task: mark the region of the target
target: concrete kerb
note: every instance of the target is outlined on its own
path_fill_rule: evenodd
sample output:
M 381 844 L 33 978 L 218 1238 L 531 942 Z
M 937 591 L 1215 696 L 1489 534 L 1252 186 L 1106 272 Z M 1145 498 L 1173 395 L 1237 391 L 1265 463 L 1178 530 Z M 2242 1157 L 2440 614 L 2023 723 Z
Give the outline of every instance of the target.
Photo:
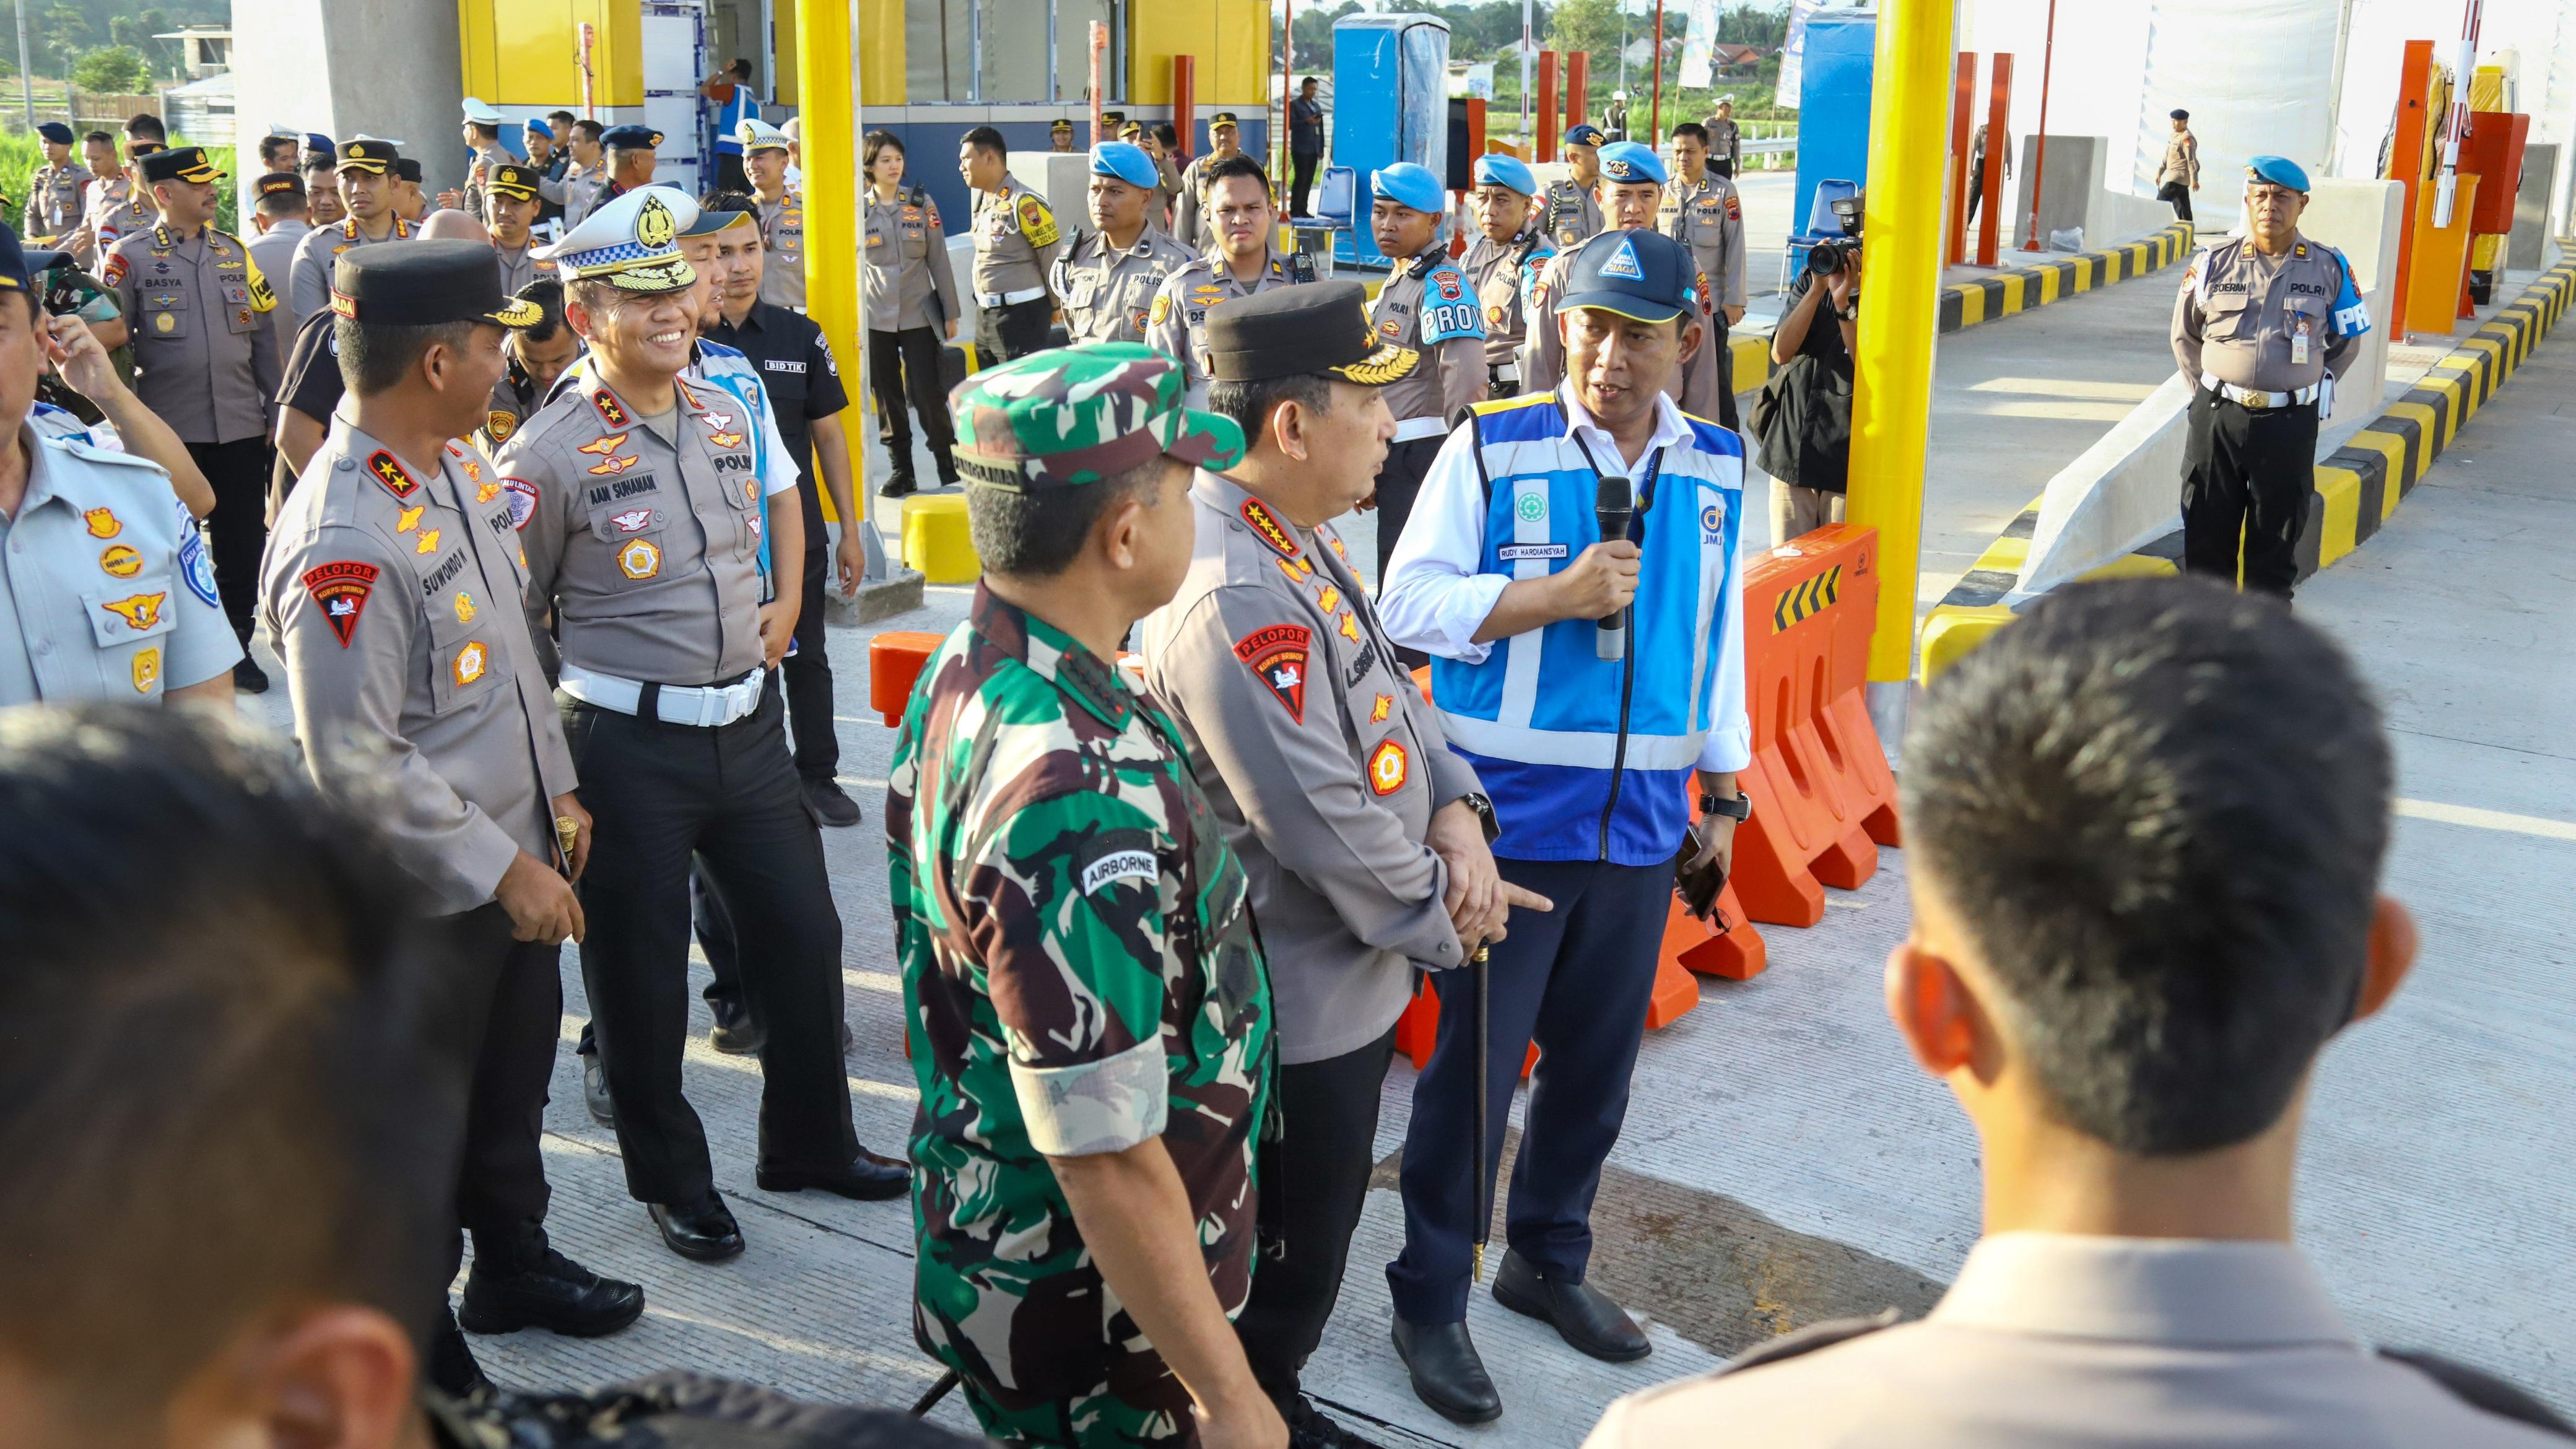
M 2302 580 L 2348 556 L 2377 531 L 2465 425 L 2549 333 L 2576 295 L 2576 241 L 2562 242 L 2562 261 L 2535 279 L 2519 296 L 2435 363 L 2418 385 L 2394 401 L 2327 459 L 2319 462 L 2300 547 Z M 1918 677 L 1928 681 L 2049 590 L 2018 589 L 2043 502 L 2036 498 L 1997 538 L 1919 626 Z M 2177 528 L 2082 576 L 2086 579 L 2172 573 L 2180 568 L 2182 536 Z
M 2191 254 L 2193 235 L 2191 224 L 2178 220 L 2148 236 L 2102 249 L 2046 258 L 2011 267 L 1972 282 L 1948 284 L 1942 290 L 1937 331 L 1945 334 L 2056 302 L 2074 295 L 2155 272 Z

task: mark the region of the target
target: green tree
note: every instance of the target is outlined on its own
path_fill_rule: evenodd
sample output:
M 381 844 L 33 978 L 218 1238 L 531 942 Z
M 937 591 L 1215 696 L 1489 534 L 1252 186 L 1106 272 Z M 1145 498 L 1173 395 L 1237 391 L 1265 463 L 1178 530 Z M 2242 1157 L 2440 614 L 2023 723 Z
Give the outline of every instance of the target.
M 72 68 L 70 78 L 75 88 L 93 93 L 127 95 L 140 94 L 148 83 L 147 65 L 140 52 L 129 46 L 107 46 L 93 49 L 83 54 Z
M 1622 21 L 1616 0 L 1564 0 L 1553 9 L 1547 28 L 1548 45 L 1560 52 L 1582 51 L 1594 54 L 1593 72 L 1599 76 L 1603 56 L 1609 57 L 1614 67 L 1622 39 Z

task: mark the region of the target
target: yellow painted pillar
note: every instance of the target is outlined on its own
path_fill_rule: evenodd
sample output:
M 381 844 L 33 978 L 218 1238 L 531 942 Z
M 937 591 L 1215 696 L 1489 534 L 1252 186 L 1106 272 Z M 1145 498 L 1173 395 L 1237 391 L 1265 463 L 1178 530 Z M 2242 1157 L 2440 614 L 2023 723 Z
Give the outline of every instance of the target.
M 851 11 L 855 0 L 809 0 L 798 10 L 795 42 L 800 104 L 808 314 L 821 327 L 854 391 L 865 357 L 857 230 L 858 101 Z M 869 430 L 855 425 L 848 429 L 855 500 L 864 515 L 870 494 L 863 465 Z
M 1884 0 L 1879 9 L 1865 206 L 1865 274 L 1859 320 L 1847 519 L 1878 529 L 1882 577 L 1867 676 L 1874 684 L 1910 678 L 1919 580 L 1924 473 L 1938 306 L 1943 188 L 1952 78 L 1953 0 Z M 1874 708 L 1884 731 L 1891 714 Z

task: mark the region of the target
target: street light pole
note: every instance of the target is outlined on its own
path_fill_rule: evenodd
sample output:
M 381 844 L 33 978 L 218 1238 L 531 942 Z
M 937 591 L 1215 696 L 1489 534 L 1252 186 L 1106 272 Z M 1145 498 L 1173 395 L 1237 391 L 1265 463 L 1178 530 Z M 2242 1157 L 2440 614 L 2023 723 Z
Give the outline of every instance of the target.
M 31 70 L 26 11 L 26 0 L 16 0 L 16 24 L 19 68 L 21 73 L 25 126 L 31 135 L 35 128 Z

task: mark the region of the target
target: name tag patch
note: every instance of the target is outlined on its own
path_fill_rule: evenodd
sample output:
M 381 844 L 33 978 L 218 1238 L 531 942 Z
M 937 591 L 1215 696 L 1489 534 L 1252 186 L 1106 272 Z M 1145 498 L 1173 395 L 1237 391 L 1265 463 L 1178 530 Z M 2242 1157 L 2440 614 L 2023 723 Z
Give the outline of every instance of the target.
M 1509 562 L 1527 559 L 1540 560 L 1564 559 L 1569 556 L 1569 545 L 1565 543 L 1525 544 L 1504 545 L 1497 550 L 1500 561 Z

